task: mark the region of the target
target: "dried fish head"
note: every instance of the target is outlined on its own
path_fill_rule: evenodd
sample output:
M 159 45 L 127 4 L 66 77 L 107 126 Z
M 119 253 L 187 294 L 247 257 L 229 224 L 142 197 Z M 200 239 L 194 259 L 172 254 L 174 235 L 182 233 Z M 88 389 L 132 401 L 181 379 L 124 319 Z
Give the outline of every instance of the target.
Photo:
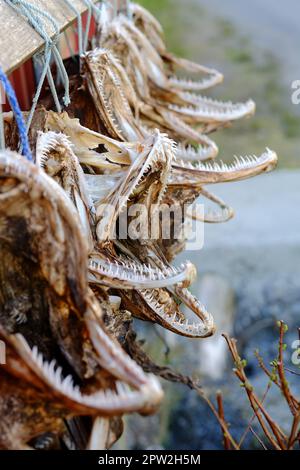
M 60 113 L 49 111 L 47 117 L 45 127 L 46 130 L 64 133 L 72 143 L 74 152 L 81 164 L 91 166 L 102 172 L 114 172 L 122 170 L 123 166 L 128 166 L 131 162 L 131 152 L 134 152 L 135 144 L 133 143 L 116 140 L 104 135 L 91 130 L 81 125 L 78 119 L 74 118 L 70 118 L 66 112 Z
M 117 219 L 120 213 L 127 205 L 129 200 L 135 202 L 149 190 L 152 195 L 151 202 L 154 206 L 159 204 L 164 193 L 168 179 L 174 154 L 174 143 L 164 135 L 157 130 L 153 135 L 139 144 L 137 143 L 137 150 L 135 158 L 128 170 L 109 194 L 97 209 L 97 216 L 99 220 L 97 227 L 97 232 L 98 240 L 102 242 L 112 239 Z
M 98 416 L 109 417 L 140 409 L 146 412 L 152 411 L 154 402 L 152 394 L 161 399 L 161 392 L 158 382 L 152 377 L 148 375 L 147 384 L 141 385 L 139 389 L 133 390 L 123 382 L 119 381 L 97 390 L 91 391 L 79 384 L 76 377 L 67 372 L 53 360 L 50 362 L 46 362 L 36 347 L 31 349 L 24 337 L 19 334 L 8 336 L 0 327 L 0 339 L 6 343 L 6 363 L 0 371 L 1 380 L 0 387 L 1 392 L 0 407 L 2 418 L 0 425 L 1 432 L 0 443 L 0 448 L 11 449 L 21 449 L 28 448 L 29 441 L 49 431 L 60 436 L 65 432 L 64 419 L 69 419 L 76 416 Z
M 46 133 L 39 132 L 38 136 L 36 150 L 36 162 L 46 173 L 60 185 L 76 208 L 81 222 L 85 240 L 88 242 L 89 250 L 93 250 L 93 231 L 95 223 L 94 220 L 94 209 L 93 204 L 88 194 L 84 177 L 83 171 L 80 165 L 77 157 L 74 153 L 69 140 L 64 134 L 50 131 Z
M 137 141 L 145 135 L 142 127 L 138 125 L 135 119 L 129 103 L 122 88 L 121 83 L 114 69 L 114 58 L 109 50 L 99 48 L 87 53 L 82 59 L 82 68 L 85 83 L 92 97 L 100 119 L 103 121 L 110 136 L 124 141 Z
M 113 414 L 114 404 L 116 414 L 120 414 L 124 397 L 131 398 L 123 411 L 128 409 L 146 412 L 152 410 L 159 402 L 162 396 L 159 385 L 153 378 L 146 376 L 107 333 L 102 322 L 102 313 L 98 303 L 87 287 L 87 264 L 88 254 L 76 208 L 62 188 L 41 169 L 32 165 L 19 155 L 11 152 L 0 153 L 0 246 L 2 259 L 1 268 L 1 312 L 0 323 L 7 333 L 22 333 L 31 348 L 36 347 L 48 361 L 61 353 L 80 379 L 92 381 L 94 394 L 98 392 L 102 379 L 101 371 L 105 371 L 104 377 L 111 377 L 109 383 L 115 384 L 117 378 L 132 387 L 132 391 L 127 390 L 118 405 L 114 397 L 108 403 L 107 414 Z M 105 394 L 96 413 L 105 415 Z M 42 369 L 46 375 L 47 366 Z M 35 361 L 38 367 L 40 360 Z

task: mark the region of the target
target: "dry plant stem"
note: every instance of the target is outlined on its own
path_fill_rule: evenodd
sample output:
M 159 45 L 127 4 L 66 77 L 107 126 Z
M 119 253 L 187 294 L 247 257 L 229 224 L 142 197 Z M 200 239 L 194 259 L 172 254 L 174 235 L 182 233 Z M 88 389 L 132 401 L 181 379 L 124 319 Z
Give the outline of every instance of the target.
M 228 440 L 234 450 L 240 450 L 239 446 L 230 433 L 228 426 L 224 418 L 217 410 L 214 405 L 202 389 L 193 378 L 177 373 L 167 366 L 163 367 L 156 364 L 151 360 L 143 350 L 140 345 L 136 340 L 136 334 L 131 328 L 126 335 L 126 349 L 130 355 L 144 370 L 152 373 L 170 382 L 181 383 L 187 386 L 191 389 L 197 392 L 197 393 L 206 403 L 218 421 L 222 430 L 223 434 Z
M 294 445 L 297 440 L 299 440 L 300 436 L 299 423 L 300 425 L 300 412 L 299 408 L 300 406 L 299 402 L 292 394 L 288 387 L 288 392 L 283 390 L 282 381 L 277 378 L 277 376 L 273 376 L 267 368 L 264 363 L 262 358 L 261 358 L 256 351 L 256 356 L 258 360 L 259 364 L 261 368 L 274 384 L 278 386 L 282 392 L 288 404 L 292 403 L 293 407 L 297 410 L 296 414 L 293 414 L 293 421 L 290 435 L 288 441 L 288 449 L 290 450 Z M 279 354 L 279 359 L 277 367 L 278 373 L 279 376 L 279 363 L 282 363 L 282 369 L 284 375 L 284 370 L 288 370 L 284 368 L 283 355 L 283 343 L 284 325 L 280 323 L 280 331 Z M 281 377 L 284 378 L 284 376 L 281 371 Z M 288 403 L 287 396 L 289 397 L 290 401 Z
M 253 414 L 246 429 L 245 430 L 239 442 L 239 447 L 241 447 L 249 431 L 253 432 L 252 428 L 252 424 L 255 419 L 256 415 L 254 412 Z M 271 384 L 269 383 L 263 396 L 261 402 L 263 404 L 271 387 Z
M 218 411 L 219 417 L 224 423 L 225 421 L 224 408 L 223 403 L 223 399 L 221 391 L 218 391 L 216 395 L 217 403 L 218 407 Z M 229 450 L 231 449 L 231 445 L 229 437 L 228 438 L 227 434 L 224 434 L 224 446 L 225 450 Z
M 279 347 L 277 367 L 279 380 L 280 382 L 280 387 L 292 414 L 293 414 L 293 421 L 290 435 L 288 441 L 288 449 L 292 448 L 297 439 L 297 436 L 299 432 L 300 416 L 300 405 L 299 403 L 292 394 L 290 388 L 286 379 L 284 363 L 283 355 L 284 345 L 284 337 L 286 325 L 283 321 L 280 321 L 280 325 L 279 327 L 280 331 L 279 338 Z
M 234 439 L 230 433 L 229 430 L 228 426 L 225 420 L 221 417 L 213 404 L 200 387 L 195 384 L 193 388 L 198 394 L 207 404 L 218 421 L 221 427 L 224 436 L 226 436 L 235 450 L 240 450 L 239 446 Z
M 300 412 L 298 412 L 298 414 L 294 416 L 291 432 L 288 443 L 288 450 L 292 449 L 296 441 L 300 439 L 300 431 L 299 427 L 300 423 Z
M 300 373 L 297 372 L 293 370 L 286 367 L 285 366 L 285 371 L 286 371 L 294 375 L 299 376 L 300 376 Z
M 283 355 L 283 342 L 285 329 L 285 325 L 283 321 L 280 321 L 280 331 L 279 342 L 278 365 L 278 375 L 280 382 L 282 391 L 290 409 L 294 417 L 297 413 L 297 407 L 295 407 L 289 386 L 285 375 Z
M 253 426 L 249 426 L 249 430 L 251 431 L 254 436 L 258 441 L 261 445 L 264 450 L 268 450 L 267 448 L 261 439 L 252 427 Z
M 245 388 L 250 403 L 262 428 L 263 431 L 270 442 L 275 449 L 280 450 L 285 450 L 287 446 L 286 446 L 285 442 L 287 438 L 283 432 L 279 427 L 273 420 L 264 408 L 262 404 L 257 396 L 248 380 L 244 370 L 244 367 L 238 353 L 236 346 L 236 340 L 231 338 L 227 335 L 223 335 L 227 343 L 232 356 L 234 361 L 236 365 L 236 369 L 234 369 L 234 372 Z M 265 419 L 272 432 L 270 432 L 264 420 Z
M 276 385 L 280 390 L 281 388 L 281 384 L 277 376 L 278 375 L 271 374 L 271 373 L 268 369 L 264 363 L 263 358 L 260 356 L 259 355 L 257 351 L 256 350 L 255 354 L 257 358 L 259 365 L 265 374 L 269 377 L 270 381 Z M 295 407 L 299 406 L 299 402 L 298 401 L 295 397 L 291 395 L 291 398 L 293 402 Z M 290 370 L 286 368 L 285 368 L 285 370 Z

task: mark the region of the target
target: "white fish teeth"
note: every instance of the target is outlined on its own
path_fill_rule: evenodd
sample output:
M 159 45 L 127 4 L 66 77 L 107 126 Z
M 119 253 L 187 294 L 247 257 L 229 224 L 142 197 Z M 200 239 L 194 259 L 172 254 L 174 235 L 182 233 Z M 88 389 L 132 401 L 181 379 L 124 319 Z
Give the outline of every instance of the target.
M 187 272 L 187 266 L 183 262 L 179 269 L 172 267 L 165 267 L 162 269 L 155 267 L 148 266 L 143 264 L 139 265 L 131 261 L 123 260 L 119 262 L 115 260 L 114 261 L 91 258 L 89 261 L 89 268 L 94 277 L 90 280 L 93 282 L 97 282 L 97 274 L 99 277 L 99 282 L 103 281 L 104 282 L 102 277 L 111 277 L 112 286 L 116 279 L 125 282 L 132 283 L 132 287 L 135 287 L 140 284 L 154 288 L 156 288 L 175 284 L 184 280 Z
M 170 85 L 183 90 L 198 91 L 200 91 L 211 87 L 215 84 L 217 84 L 220 80 L 217 75 L 212 75 L 212 76 L 198 81 L 194 81 L 190 79 L 179 79 L 178 77 L 174 76 L 169 78 L 168 80 Z
M 203 163 L 191 164 L 191 162 L 186 162 L 183 160 L 176 160 L 174 164 L 177 168 L 177 166 L 183 169 L 205 172 L 228 172 L 241 171 L 254 168 L 260 165 L 266 164 L 274 158 L 274 153 L 268 149 L 259 157 L 255 155 L 247 156 L 239 156 L 241 157 L 234 156 L 234 162 L 230 164 L 226 164 L 222 161 L 218 162 L 207 163 Z
M 254 112 L 255 106 L 251 100 L 245 103 L 238 103 L 234 105 L 227 103 L 223 103 L 223 105 L 218 107 L 214 106 L 208 107 L 205 105 L 199 106 L 195 106 L 191 105 L 186 107 L 173 104 L 169 104 L 169 109 L 177 113 L 184 115 L 188 115 L 196 117 L 200 119 L 205 119 L 217 121 L 227 121 L 239 119 L 249 114 Z
M 184 160 L 201 161 L 206 160 L 210 158 L 214 158 L 216 155 L 216 147 L 208 144 L 207 146 L 199 145 L 196 149 L 191 146 L 189 146 L 185 147 L 184 145 L 180 144 L 177 146 L 176 155 L 176 160 L 182 159 Z

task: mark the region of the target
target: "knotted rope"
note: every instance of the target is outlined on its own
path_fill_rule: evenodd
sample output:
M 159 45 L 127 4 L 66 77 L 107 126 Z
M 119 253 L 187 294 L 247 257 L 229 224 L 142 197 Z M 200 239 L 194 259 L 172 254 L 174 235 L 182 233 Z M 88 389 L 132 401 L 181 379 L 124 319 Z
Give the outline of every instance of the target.
M 45 42 L 44 55 L 44 65 L 34 98 L 33 99 L 32 106 L 27 121 L 27 133 L 29 130 L 46 75 L 48 80 L 52 95 L 58 112 L 61 112 L 61 107 L 59 101 L 50 67 L 50 64 L 52 53 L 56 62 L 58 70 L 62 78 L 64 85 L 65 92 L 63 101 L 66 106 L 70 103 L 69 92 L 69 79 L 60 54 L 56 45 L 57 43 L 60 32 L 57 23 L 53 17 L 47 12 L 32 4 L 25 0 L 5 0 L 12 8 L 26 18 L 29 23 L 42 38 Z M 47 20 L 52 27 L 54 34 L 53 40 L 46 31 L 45 23 Z

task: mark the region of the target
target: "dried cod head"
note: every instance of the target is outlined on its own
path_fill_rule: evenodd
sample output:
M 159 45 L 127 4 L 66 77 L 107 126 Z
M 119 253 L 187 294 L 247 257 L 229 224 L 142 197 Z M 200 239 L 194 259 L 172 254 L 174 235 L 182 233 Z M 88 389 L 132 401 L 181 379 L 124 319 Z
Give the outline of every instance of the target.
M 80 415 L 113 416 L 132 411 L 152 412 L 162 398 L 162 392 L 156 379 L 146 375 L 126 354 L 115 340 L 105 331 L 100 307 L 87 285 L 87 245 L 82 232 L 82 226 L 75 207 L 67 195 L 54 180 L 45 174 L 44 170 L 37 168 L 15 153 L 7 151 L 0 154 L 0 240 L 1 258 L 0 323 L 5 335 L 11 335 L 19 356 L 29 369 L 35 373 L 43 383 L 44 392 L 54 404 L 37 413 L 37 423 L 27 421 L 30 438 L 47 431 L 48 422 L 52 422 L 57 408 L 61 409 L 59 418 Z M 35 402 L 28 391 L 28 406 L 35 408 Z M 6 430 L 5 439 L 14 439 L 13 431 Z M 4 407 L 8 398 L 3 395 L 1 403 Z M 16 366 L 17 371 L 12 371 L 13 376 L 22 367 Z M 37 404 L 42 399 L 38 392 Z M 30 416 L 26 403 L 26 413 Z M 59 365 L 56 370 L 55 359 Z

